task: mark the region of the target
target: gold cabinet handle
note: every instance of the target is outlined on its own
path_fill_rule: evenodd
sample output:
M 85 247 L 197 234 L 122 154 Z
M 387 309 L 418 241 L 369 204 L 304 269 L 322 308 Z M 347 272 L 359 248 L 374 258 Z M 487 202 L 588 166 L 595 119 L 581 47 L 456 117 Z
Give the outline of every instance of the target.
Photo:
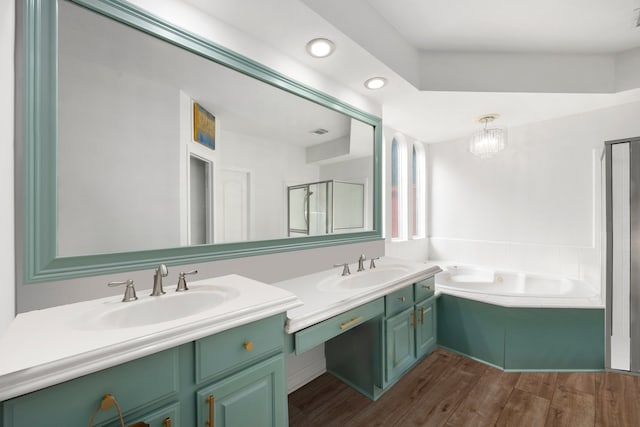
M 163 422 L 162 421 L 164 427 L 171 427 L 172 425 L 171 419 L 172 418 L 168 417 L 164 419 Z
M 431 285 L 422 285 L 423 290 L 424 289 L 428 289 L 429 290 L 431 289 Z
M 342 322 L 340 326 L 340 329 L 343 330 L 350 327 L 351 326 L 358 323 L 363 320 L 363 316 L 360 316 L 356 318 L 352 318 L 350 321 L 344 322 Z
M 207 427 L 214 427 L 214 397 L 213 395 L 209 395 L 206 400 L 209 406 L 209 418 L 206 422 Z
M 243 346 L 243 347 L 247 352 L 251 352 L 253 350 L 254 346 L 253 342 L 249 341 L 244 341 Z
M 405 302 L 406 301 L 406 297 L 403 296 L 398 298 L 401 302 Z
M 424 307 L 420 307 L 421 317 L 420 315 L 420 320 L 421 324 L 424 324 Z
M 411 314 L 412 319 L 411 324 L 412 328 L 416 329 L 416 312 L 414 311 L 412 311 Z

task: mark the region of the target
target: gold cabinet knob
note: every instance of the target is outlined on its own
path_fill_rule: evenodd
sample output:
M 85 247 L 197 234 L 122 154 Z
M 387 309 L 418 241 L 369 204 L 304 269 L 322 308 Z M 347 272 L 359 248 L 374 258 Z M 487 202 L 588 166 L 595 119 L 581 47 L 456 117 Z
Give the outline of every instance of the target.
M 244 341 L 243 345 L 244 349 L 248 352 L 250 352 L 253 350 L 254 346 L 254 344 L 250 341 Z
M 403 296 L 401 297 L 399 297 L 399 299 L 401 302 L 405 302 L 406 300 L 407 299 Z
M 426 289 L 430 290 L 431 288 L 431 286 L 429 285 L 422 285 L 423 288 Z

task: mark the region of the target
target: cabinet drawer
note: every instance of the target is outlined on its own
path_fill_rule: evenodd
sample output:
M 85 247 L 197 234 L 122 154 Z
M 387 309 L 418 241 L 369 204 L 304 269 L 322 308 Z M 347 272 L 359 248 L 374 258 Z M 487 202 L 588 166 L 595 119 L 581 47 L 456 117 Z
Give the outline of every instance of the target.
M 309 327 L 295 334 L 295 350 L 296 354 L 300 354 L 364 322 L 384 313 L 384 303 L 382 297 L 372 302 L 368 303 Z
M 413 286 L 408 286 L 385 296 L 385 304 L 386 316 L 389 317 L 406 309 L 412 306 L 414 301 L 413 296 Z
M 266 355 L 282 350 L 284 346 L 284 314 L 264 319 L 234 328 L 196 341 L 196 382 L 200 383 L 246 365 Z
M 418 282 L 414 284 L 415 290 L 415 301 L 418 302 L 422 300 L 432 296 L 435 291 L 435 281 L 433 276 Z
M 174 348 L 95 373 L 3 402 L 4 427 L 36 426 L 53 426 L 78 427 L 87 425 L 94 411 L 105 394 L 112 394 L 117 400 L 125 416 L 139 412 L 166 399 L 177 395 L 179 384 L 178 376 L 179 360 L 178 348 Z M 95 425 L 99 426 L 117 421 L 115 408 L 105 411 L 100 411 L 95 417 Z

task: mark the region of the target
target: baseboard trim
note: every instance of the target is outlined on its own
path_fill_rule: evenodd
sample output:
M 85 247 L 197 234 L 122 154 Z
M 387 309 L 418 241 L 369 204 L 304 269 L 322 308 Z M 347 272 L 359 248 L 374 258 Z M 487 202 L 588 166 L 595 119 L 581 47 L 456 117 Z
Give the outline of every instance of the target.
M 288 376 L 288 393 L 290 394 L 318 377 L 326 372 L 327 372 L 326 365 L 326 360 L 322 358 L 307 366 L 293 373 Z

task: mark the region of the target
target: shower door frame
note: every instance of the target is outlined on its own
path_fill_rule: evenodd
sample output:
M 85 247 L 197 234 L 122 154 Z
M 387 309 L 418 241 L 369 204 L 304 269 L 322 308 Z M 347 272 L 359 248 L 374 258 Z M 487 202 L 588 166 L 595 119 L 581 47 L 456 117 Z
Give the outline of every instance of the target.
M 321 181 L 289 186 L 287 188 L 287 236 L 290 237 L 292 232 L 299 233 L 303 233 L 308 237 L 310 234 L 310 206 L 309 187 L 313 185 L 326 184 L 325 199 L 325 206 L 329 206 L 330 193 L 328 184 L 334 182 L 334 180 L 325 180 Z M 291 204 L 291 190 L 303 189 L 302 188 L 306 189 L 305 201 L 306 205 L 306 214 L 305 216 L 306 230 L 298 229 L 291 229 L 291 216 L 289 211 Z M 329 230 L 330 227 L 329 222 L 329 216 L 327 213 L 325 220 L 325 234 L 329 234 L 333 233 L 333 229 Z M 331 187 L 331 192 L 334 190 Z
M 629 259 L 628 266 L 623 263 L 623 269 L 629 268 L 629 352 L 629 370 L 633 372 L 640 372 L 640 137 L 636 137 L 605 142 L 605 164 L 606 172 L 605 176 L 606 212 L 606 273 L 605 277 L 606 287 L 606 313 L 605 320 L 606 342 L 605 367 L 608 369 L 619 370 L 611 367 L 612 351 L 611 342 L 613 333 L 614 259 L 614 244 L 624 244 L 621 242 L 614 242 L 614 236 L 613 157 L 613 147 L 619 144 L 626 144 L 629 148 L 629 198 L 628 202 L 629 214 Z

